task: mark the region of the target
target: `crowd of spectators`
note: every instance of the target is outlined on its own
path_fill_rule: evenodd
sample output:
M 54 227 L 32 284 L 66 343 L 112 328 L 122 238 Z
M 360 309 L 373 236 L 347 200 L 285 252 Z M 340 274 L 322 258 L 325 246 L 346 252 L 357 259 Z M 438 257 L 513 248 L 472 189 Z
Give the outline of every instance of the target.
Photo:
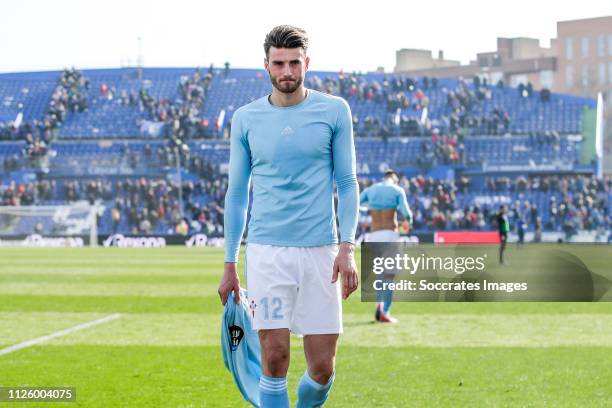
M 555 176 L 553 177 L 536 177 L 529 179 L 522 177 L 512 180 L 506 177 L 487 180 L 487 191 L 498 192 L 535 192 L 558 193 L 550 196 L 547 207 L 541 210 L 548 212 L 548 220 L 544 226 L 544 230 L 562 230 L 570 235 L 579 230 L 592 230 L 603 229 L 610 230 L 612 226 L 612 214 L 609 214 L 610 202 L 610 194 L 612 190 L 612 178 L 608 177 L 600 180 L 594 177 L 578 176 Z M 534 225 L 538 216 L 537 206 L 525 200 L 523 203 L 515 202 L 511 214 L 517 223 L 522 222 L 528 225 Z
M 437 78 L 424 77 L 416 78 L 399 75 L 383 76 L 381 80 L 372 80 L 360 73 L 346 73 L 341 71 L 337 76 L 326 76 L 308 75 L 304 82 L 308 88 L 343 97 L 352 103 L 372 102 L 381 106 L 382 110 L 376 110 L 361 117 L 353 110 L 353 120 L 356 136 L 374 137 L 409 136 L 428 136 L 435 127 L 443 135 L 456 136 L 461 133 L 469 135 L 501 135 L 510 133 L 512 120 L 509 113 L 501 105 L 485 109 L 484 104 L 496 96 L 504 96 L 504 82 L 499 80 L 495 87 L 477 77 L 470 80 L 460 79 L 452 89 L 442 86 Z M 156 99 L 143 88 L 138 95 L 122 91 L 121 100 L 124 105 L 139 105 L 141 111 L 148 113 L 148 120 L 164 124 L 164 137 L 179 138 L 184 141 L 192 138 L 218 137 L 224 134 L 213 119 L 201 117 L 202 106 L 215 72 L 211 67 L 205 75 L 198 68 L 191 77 L 181 77 L 179 85 L 179 98 L 173 101 L 167 98 Z M 520 97 L 531 98 L 534 92 L 532 84 L 520 85 L 518 89 Z M 550 100 L 550 92 L 545 89 L 540 101 L 545 102 Z M 433 98 L 446 98 L 432 108 L 431 103 Z M 224 76 L 229 74 L 229 64 L 225 63 Z
M 201 114 L 207 93 L 215 71 L 210 69 L 207 74 L 202 74 L 199 68 L 194 71 L 193 75 L 181 77 L 178 85 L 179 97 L 174 101 L 167 98 L 155 99 L 144 87 L 139 91 L 138 102 L 141 111 L 146 112 L 149 120 L 158 123 L 163 123 L 163 135 L 168 139 L 184 141 L 197 137 L 210 137 L 217 130 L 208 118 L 202 118 Z M 122 99 L 129 103 L 134 99 L 126 93 Z M 229 63 L 225 69 L 229 70 Z
M 38 167 L 40 160 L 44 158 L 49 151 L 49 146 L 56 137 L 58 130 L 64 122 L 69 112 L 83 112 L 87 110 L 88 106 L 87 92 L 90 87 L 90 81 L 79 71 L 73 68 L 63 70 L 58 83 L 54 90 L 43 118 L 30 121 L 14 121 L 6 123 L 0 123 L 0 140 L 6 140 L 17 141 L 22 140 L 26 142 L 26 146 L 23 150 L 22 155 L 26 160 L 20 160 L 20 156 L 11 156 L 9 163 L 3 163 L 7 167 L 16 170 L 26 165 Z
M 612 189 L 612 178 L 599 179 L 583 176 L 553 176 L 510 179 L 506 177 L 488 178 L 482 186 L 474 186 L 469 178 L 465 176 L 449 181 L 419 175 L 411 178 L 402 177 L 399 184 L 407 193 L 414 218 L 412 229 L 420 231 L 453 230 L 489 230 L 495 227 L 495 215 L 501 203 L 508 205 L 510 223 L 513 230 L 548 231 L 565 232 L 569 237 L 579 230 L 608 231 L 612 228 L 612 218 L 609 212 Z M 227 182 L 226 176 L 182 182 L 183 210 L 179 206 L 179 184 L 163 179 L 129 179 L 112 182 L 108 180 L 68 180 L 59 185 L 54 181 L 45 180 L 24 184 L 11 183 L 0 195 L 2 205 L 35 205 L 54 201 L 71 202 L 81 200 L 95 201 L 100 200 L 113 203 L 108 211 L 112 220 L 112 232 L 139 234 L 164 233 L 190 234 L 202 232 L 210 236 L 223 236 L 223 205 Z M 519 194 L 528 193 L 550 193 L 547 206 L 541 208 L 531 199 L 539 194 Z M 358 232 L 365 232 L 369 226 L 367 217 L 362 217 Z M 372 183 L 372 179 L 359 179 L 361 190 Z M 465 196 L 471 193 L 471 199 L 466 201 Z M 407 232 L 406 226 L 402 224 L 403 232 Z
M 162 233 L 178 233 L 183 235 L 202 232 L 208 235 L 223 235 L 223 209 L 218 203 L 223 201 L 223 196 L 228 183 L 222 179 L 182 183 L 182 190 L 183 208 L 181 212 L 179 197 L 179 184 L 162 179 L 150 180 L 142 178 L 137 180 L 127 180 L 116 185 L 116 194 L 111 215 L 113 233 L 118 232 L 121 225 L 121 219 L 125 219 L 128 232 L 135 234 L 150 234 L 160 229 L 156 228 L 161 221 L 165 229 Z
M 5 206 L 16 206 L 37 205 L 44 202 L 48 202 L 56 198 L 55 191 L 56 185 L 56 181 L 45 181 L 47 180 L 21 184 L 13 181 L 0 189 L 0 205 Z
M 612 227 L 612 216 L 609 212 L 612 193 L 612 178 L 608 177 L 601 180 L 594 177 L 580 176 L 552 176 L 527 178 L 522 177 L 512 180 L 507 177 L 488 178 L 482 188 L 472 186 L 470 178 L 461 177 L 454 181 L 437 180 L 419 175 L 411 178 L 401 177 L 400 185 L 407 193 L 414 215 L 414 229 L 419 230 L 484 230 L 491 229 L 494 224 L 493 217 L 501 203 L 508 204 L 511 224 L 516 230 L 520 225 L 527 230 L 563 231 L 569 236 L 580 230 L 600 230 L 609 231 Z M 538 204 L 527 198 L 538 196 L 517 193 L 549 193 L 548 208 L 538 208 Z M 483 202 L 473 200 L 465 205 L 462 195 L 475 192 L 479 194 Z M 374 181 L 360 178 L 360 189 L 365 188 Z M 515 200 L 511 197 L 523 197 Z
M 140 178 L 121 181 L 72 179 L 62 182 L 45 180 L 22 184 L 12 183 L 0 188 L 1 205 L 33 205 L 56 201 L 73 202 L 79 200 L 113 202 L 111 213 L 113 232 L 153 233 L 161 223 L 172 232 L 185 234 L 201 231 L 211 235 L 221 235 L 223 230 L 223 198 L 228 179 L 219 176 L 219 169 L 183 147 L 186 140 L 218 134 L 218 129 L 201 115 L 209 87 L 215 74 L 212 68 L 205 75 L 197 68 L 192 75 L 182 77 L 178 85 L 179 97 L 174 100 L 152 97 L 144 87 L 137 93 L 124 90 L 119 93 L 119 104 L 139 108 L 151 122 L 162 123 L 166 144 L 155 149 L 146 144 L 143 157 L 126 146 L 121 153 L 135 169 L 141 161 L 156 161 L 167 167 L 175 165 L 178 152 L 183 167 L 199 180 L 179 183 L 162 179 Z M 423 136 L 416 164 L 423 173 L 436 164 L 462 164 L 465 160 L 464 135 L 469 134 L 505 134 L 510 131 L 511 119 L 507 111 L 498 107 L 488 110 L 483 109 L 483 103 L 505 86 L 500 81 L 495 88 L 475 77 L 470 83 L 461 79 L 454 89 L 444 89 L 436 78 L 384 77 L 380 80 L 368 80 L 362 74 L 342 72 L 336 77 L 307 76 L 306 87 L 343 97 L 354 103 L 374 103 L 384 105 L 386 116 L 369 115 L 364 118 L 352 117 L 358 136 L 382 136 L 383 142 L 393 135 Z M 481 230 L 492 228 L 492 219 L 499 203 L 467 202 L 461 196 L 478 190 L 484 197 L 503 196 L 508 200 L 511 225 L 533 230 L 565 231 L 569 235 L 578 230 L 611 229 L 609 203 L 612 181 L 580 176 L 554 176 L 511 179 L 504 177 L 486 179 L 483 188 L 476 188 L 466 176 L 450 181 L 417 176 L 401 179 L 401 185 L 408 193 L 414 213 L 414 230 L 470 229 Z M 87 111 L 90 82 L 77 69 L 63 70 L 43 119 L 20 123 L 0 123 L 0 140 L 26 140 L 24 156 L 30 160 L 43 159 L 69 112 Z M 529 135 L 529 144 L 533 147 L 544 145 L 560 146 L 561 136 L 556 132 L 537 132 Z M 20 169 L 20 157 L 7 155 L 2 162 L 3 170 L 8 172 Z M 426 111 L 432 108 L 434 94 L 445 94 L 445 101 L 437 109 L 442 113 L 429 118 Z M 519 193 L 552 193 L 543 209 L 527 195 Z M 113 99 L 118 92 L 114 87 L 103 84 L 100 90 L 101 97 Z M 517 88 L 521 98 L 533 98 L 533 87 L 529 84 Z M 362 179 L 359 183 L 363 189 L 372 181 Z M 225 64 L 224 76 L 229 74 L 229 64 Z M 179 203 L 179 197 L 183 199 L 183 208 Z M 544 94 L 543 101 L 551 96 Z
M 369 101 L 383 105 L 387 114 L 383 117 L 371 114 L 362 119 L 353 112 L 353 121 L 357 136 L 380 136 L 384 138 L 395 135 L 410 136 L 427 136 L 436 127 L 441 134 L 455 136 L 460 133 L 497 135 L 509 133 L 511 122 L 510 114 L 500 107 L 496 107 L 489 112 L 482 109 L 482 103 L 504 88 L 503 81 L 495 87 L 488 86 L 487 82 L 476 77 L 470 82 L 461 79 L 453 90 L 440 86 L 437 78 L 422 77 L 416 78 L 401 76 L 385 77 L 380 81 L 368 81 L 364 75 L 356 73 L 346 74 L 341 71 L 337 78 L 332 76 L 321 78 L 315 75 L 307 78 L 305 82 L 307 87 L 343 97 L 350 102 Z M 433 115 L 429 111 L 430 120 L 424 111 L 430 108 L 432 93 L 446 95 L 445 104 L 436 108 L 440 111 Z M 364 126 L 358 126 L 362 120 Z
M 179 184 L 162 179 L 139 178 L 113 182 L 107 179 L 83 180 L 76 179 L 59 182 L 51 179 L 20 184 L 13 182 L 0 190 L 0 205 L 21 206 L 61 203 L 69 203 L 85 200 L 92 204 L 99 200 L 113 203 L 108 210 L 111 221 L 111 232 L 115 233 L 150 234 L 156 231 L 160 233 L 156 226 L 161 223 L 163 227 L 162 233 L 179 233 L 188 234 L 202 232 L 212 236 L 223 234 L 223 204 L 227 183 L 227 177 L 218 177 L 214 179 L 182 182 L 183 211 L 181 211 L 179 196 Z

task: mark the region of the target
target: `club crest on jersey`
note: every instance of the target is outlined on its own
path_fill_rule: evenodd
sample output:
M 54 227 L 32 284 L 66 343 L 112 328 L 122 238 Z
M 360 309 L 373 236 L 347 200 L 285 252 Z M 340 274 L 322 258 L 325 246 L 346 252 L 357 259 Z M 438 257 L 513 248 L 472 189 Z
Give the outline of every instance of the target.
M 287 126 L 281 131 L 281 135 L 286 136 L 291 135 L 295 133 L 293 129 L 289 126 Z
M 241 327 L 234 325 L 233 325 L 229 327 L 228 328 L 230 336 L 230 341 L 231 351 L 235 351 L 238 347 L 241 341 L 244 336 L 244 331 Z

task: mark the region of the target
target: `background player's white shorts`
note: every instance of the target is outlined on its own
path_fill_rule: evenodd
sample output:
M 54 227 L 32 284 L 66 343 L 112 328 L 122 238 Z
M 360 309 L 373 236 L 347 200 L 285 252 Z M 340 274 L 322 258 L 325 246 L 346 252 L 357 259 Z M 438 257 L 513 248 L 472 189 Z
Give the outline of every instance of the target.
M 305 335 L 342 333 L 342 311 L 340 277 L 336 283 L 332 284 L 333 264 L 338 251 L 337 244 L 317 247 L 286 247 L 248 243 L 246 250 L 246 280 L 249 304 L 253 320 L 254 330 L 286 328 L 297 334 Z
M 364 242 L 377 243 L 394 243 L 399 242 L 400 238 L 399 233 L 393 230 L 378 230 L 370 233 L 366 233 L 364 238 Z M 380 256 L 395 257 L 396 253 L 396 246 L 390 246 L 384 250 Z M 390 269 L 384 274 L 388 276 L 393 275 L 399 274 L 399 271 L 395 269 Z
M 399 242 L 400 236 L 398 232 L 391 230 L 378 230 L 370 233 L 366 233 L 364 238 L 364 242 Z

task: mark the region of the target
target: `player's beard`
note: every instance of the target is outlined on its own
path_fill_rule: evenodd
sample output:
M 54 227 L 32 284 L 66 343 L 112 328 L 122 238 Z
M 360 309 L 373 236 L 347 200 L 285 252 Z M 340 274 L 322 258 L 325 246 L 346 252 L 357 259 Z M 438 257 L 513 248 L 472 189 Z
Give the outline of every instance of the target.
M 303 78 L 299 77 L 293 81 L 289 81 L 279 80 L 275 77 L 270 74 L 270 78 L 273 86 L 280 92 L 288 94 L 294 93 L 303 83 Z

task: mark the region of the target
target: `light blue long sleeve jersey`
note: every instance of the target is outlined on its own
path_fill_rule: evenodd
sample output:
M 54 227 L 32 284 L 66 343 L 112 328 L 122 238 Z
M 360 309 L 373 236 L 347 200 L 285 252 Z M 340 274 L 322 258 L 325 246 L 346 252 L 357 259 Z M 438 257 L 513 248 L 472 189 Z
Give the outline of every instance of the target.
M 363 190 L 360 195 L 360 204 L 372 210 L 395 209 L 399 211 L 405 219 L 412 223 L 412 213 L 408 205 L 408 204 L 405 192 L 402 188 L 392 182 L 382 181 L 383 182 L 376 183 Z
M 288 107 L 278 107 L 271 104 L 266 96 L 238 109 L 232 118 L 229 184 L 225 199 L 225 262 L 237 262 L 240 244 L 246 223 L 249 193 L 249 183 L 252 177 L 253 195 L 247 242 L 270 245 L 306 247 L 328 245 L 338 242 L 333 198 L 333 182 L 335 178 L 338 195 L 338 213 L 341 241 L 353 243 L 357 222 L 359 202 L 355 154 L 350 108 L 343 99 L 308 89 L 307 97 L 299 104 Z

